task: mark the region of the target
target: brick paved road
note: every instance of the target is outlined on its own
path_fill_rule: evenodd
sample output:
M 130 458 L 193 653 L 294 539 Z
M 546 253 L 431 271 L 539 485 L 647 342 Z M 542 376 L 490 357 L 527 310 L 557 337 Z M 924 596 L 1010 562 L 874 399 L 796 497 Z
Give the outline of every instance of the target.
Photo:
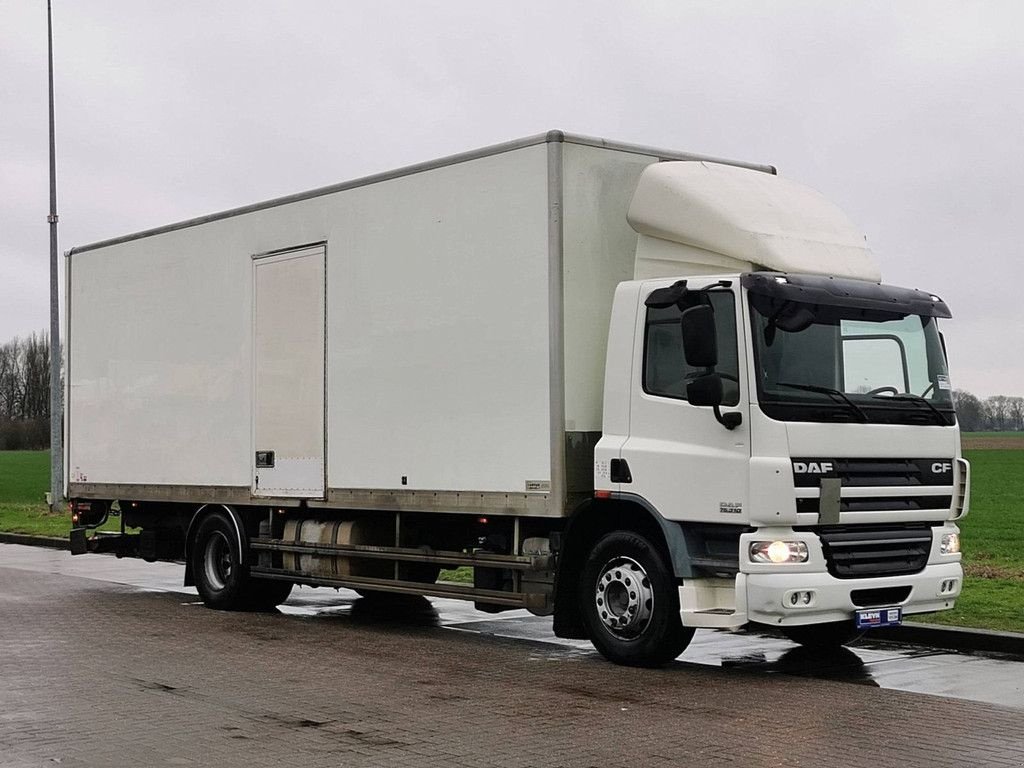
M 180 595 L 148 592 L 65 576 L 48 576 L 0 567 L 0 765 L 131 766 L 211 765 L 222 766 L 578 766 L 793 765 L 816 766 L 1024 766 L 1024 716 L 1019 710 L 845 683 L 760 674 L 679 663 L 661 672 L 618 668 L 589 653 L 418 626 L 413 610 L 405 620 L 385 621 L 357 602 L 352 616 L 316 617 L 218 613 L 185 603 Z

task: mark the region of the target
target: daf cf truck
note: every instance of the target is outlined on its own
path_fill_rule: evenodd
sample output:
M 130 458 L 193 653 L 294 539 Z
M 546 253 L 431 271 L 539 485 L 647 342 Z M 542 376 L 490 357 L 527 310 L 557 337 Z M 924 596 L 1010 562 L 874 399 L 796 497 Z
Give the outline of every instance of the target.
M 520 608 L 552 618 L 557 636 L 590 639 L 603 656 L 622 664 L 655 666 L 679 656 L 697 628 L 776 627 L 801 645 L 838 646 L 871 627 L 899 624 L 907 615 L 951 609 L 963 585 L 957 522 L 969 509 L 969 465 L 962 458 L 940 321 L 951 316 L 939 295 L 885 284 L 863 235 L 835 205 L 769 167 L 554 132 L 81 247 L 67 253 L 66 402 L 66 490 L 73 516 L 72 549 L 184 560 L 186 580 L 212 609 L 269 609 L 285 600 L 294 584 L 357 589 L 368 601 L 387 593 L 465 598 L 490 611 Z M 472 585 L 437 580 L 441 568 L 472 567 Z M 112 512 L 121 514 L 122 534 L 86 536 Z

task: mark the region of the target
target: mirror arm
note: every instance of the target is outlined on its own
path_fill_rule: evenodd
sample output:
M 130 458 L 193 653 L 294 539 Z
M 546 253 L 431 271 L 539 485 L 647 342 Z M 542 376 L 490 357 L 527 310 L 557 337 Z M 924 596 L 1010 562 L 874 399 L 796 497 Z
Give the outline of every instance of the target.
M 742 414 L 739 412 L 731 411 L 723 414 L 719 405 L 714 405 L 713 410 L 716 420 L 728 430 L 732 430 L 739 426 L 742 422 Z

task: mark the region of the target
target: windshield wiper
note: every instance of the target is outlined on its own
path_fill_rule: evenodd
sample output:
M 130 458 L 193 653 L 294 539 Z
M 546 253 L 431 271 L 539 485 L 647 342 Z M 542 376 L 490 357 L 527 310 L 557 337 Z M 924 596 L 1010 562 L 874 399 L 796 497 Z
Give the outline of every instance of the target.
M 775 382 L 776 385 L 800 390 L 821 393 L 839 399 L 848 406 L 857 415 L 861 422 L 866 423 L 869 421 L 866 413 L 844 393 L 838 390 L 822 386 L 783 382 Z
M 945 415 L 941 412 L 930 402 L 925 398 L 912 393 L 903 393 L 892 395 L 873 395 L 872 399 L 884 400 L 905 401 L 924 404 L 927 408 L 931 410 L 936 417 L 938 423 L 944 426 L 949 425 Z

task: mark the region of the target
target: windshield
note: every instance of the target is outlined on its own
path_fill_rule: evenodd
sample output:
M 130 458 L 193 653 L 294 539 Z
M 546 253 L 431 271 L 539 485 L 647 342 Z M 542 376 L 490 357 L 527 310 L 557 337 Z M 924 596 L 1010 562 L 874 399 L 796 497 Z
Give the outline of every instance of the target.
M 808 304 L 750 293 L 750 304 L 759 400 L 762 410 L 772 418 L 794 421 L 853 421 L 857 422 L 950 425 L 955 421 L 950 385 L 942 344 L 934 317 L 857 308 Z

